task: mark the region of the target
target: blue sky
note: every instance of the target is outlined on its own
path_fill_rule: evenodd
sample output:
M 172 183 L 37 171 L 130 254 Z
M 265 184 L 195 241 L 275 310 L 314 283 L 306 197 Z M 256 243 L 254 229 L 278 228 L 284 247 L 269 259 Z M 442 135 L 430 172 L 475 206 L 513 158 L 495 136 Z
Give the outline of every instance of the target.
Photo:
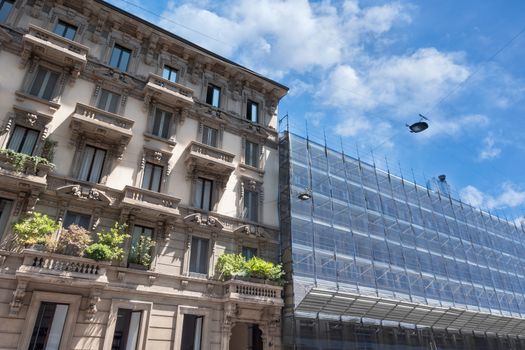
M 110 0 L 113 4 L 170 30 L 176 34 L 274 79 L 290 87 L 290 93 L 280 103 L 280 116 L 288 113 L 291 129 L 303 135 L 307 119 L 310 137 L 322 140 L 324 130 L 330 143 L 338 146 L 342 143 L 347 152 L 367 160 L 374 159 L 379 167 L 386 168 L 385 157 L 392 172 L 421 181 L 445 173 L 456 197 L 510 220 L 518 220 L 525 215 L 525 63 L 525 1 L 434 0 L 416 1 L 316 1 L 296 0 L 166 1 Z M 419 112 L 430 118 L 430 128 L 422 134 L 410 134 L 404 124 L 417 121 Z

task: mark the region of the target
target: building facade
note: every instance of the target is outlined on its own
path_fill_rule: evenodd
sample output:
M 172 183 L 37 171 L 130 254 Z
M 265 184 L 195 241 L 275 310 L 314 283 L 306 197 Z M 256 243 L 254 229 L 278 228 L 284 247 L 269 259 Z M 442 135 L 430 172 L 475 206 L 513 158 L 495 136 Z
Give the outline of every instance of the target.
M 277 105 L 287 88 L 99 0 L 0 0 L 0 349 L 280 349 L 281 287 L 256 281 L 219 280 L 214 266 L 222 253 L 244 253 L 275 262 L 279 260 L 278 165 Z M 125 241 L 123 260 L 109 263 L 15 246 L 12 224 L 29 213 L 45 213 L 60 224 L 57 237 L 73 223 L 95 234 L 118 223 L 126 225 L 130 237 Z M 146 238 L 153 240 L 152 261 L 145 268 L 130 261 L 137 244 Z
M 282 169 L 280 176 L 283 263 L 288 277 L 283 318 L 283 349 L 525 349 L 525 233 L 523 229 L 451 198 L 443 176 L 438 177 L 444 190 L 433 191 L 376 168 L 359 160 L 296 135 L 286 134 L 281 138 L 280 153 Z

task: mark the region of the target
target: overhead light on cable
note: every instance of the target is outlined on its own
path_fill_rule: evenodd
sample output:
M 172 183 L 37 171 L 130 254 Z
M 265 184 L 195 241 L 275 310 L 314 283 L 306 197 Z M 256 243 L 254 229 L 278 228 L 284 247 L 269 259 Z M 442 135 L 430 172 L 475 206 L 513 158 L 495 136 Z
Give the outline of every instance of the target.
M 406 125 L 410 130 L 411 133 L 418 133 L 428 129 L 429 126 L 427 122 L 424 121 L 427 120 L 428 122 L 428 118 L 427 118 L 421 114 L 419 114 L 420 118 L 420 120 L 410 125 L 406 124 Z
M 310 189 L 306 188 L 306 189 L 298 194 L 297 198 L 303 201 L 305 201 L 311 199 L 312 195 L 312 193 Z

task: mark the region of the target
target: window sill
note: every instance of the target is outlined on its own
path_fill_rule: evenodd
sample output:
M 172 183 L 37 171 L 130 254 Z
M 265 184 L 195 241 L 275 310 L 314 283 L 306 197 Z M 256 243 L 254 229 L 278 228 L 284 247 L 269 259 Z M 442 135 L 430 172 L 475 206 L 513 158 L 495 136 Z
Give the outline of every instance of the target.
M 190 277 L 202 280 L 203 279 L 208 279 L 208 275 L 206 273 L 190 272 L 188 274 L 189 278 Z
M 173 140 L 160 137 L 146 132 L 144 132 L 143 135 L 146 139 L 151 140 L 155 140 L 164 143 L 168 145 L 168 147 L 173 148 L 176 146 L 176 142 Z
M 239 163 L 239 166 L 240 170 L 244 172 L 245 171 L 254 172 L 258 174 L 261 178 L 264 177 L 265 171 L 259 168 L 254 167 L 243 163 Z
M 60 104 L 55 102 L 43 99 L 26 93 L 22 91 L 18 90 L 19 91 L 15 91 L 16 99 L 21 102 L 22 102 L 27 99 L 30 100 L 43 104 L 49 107 L 50 112 L 54 112 L 60 108 Z

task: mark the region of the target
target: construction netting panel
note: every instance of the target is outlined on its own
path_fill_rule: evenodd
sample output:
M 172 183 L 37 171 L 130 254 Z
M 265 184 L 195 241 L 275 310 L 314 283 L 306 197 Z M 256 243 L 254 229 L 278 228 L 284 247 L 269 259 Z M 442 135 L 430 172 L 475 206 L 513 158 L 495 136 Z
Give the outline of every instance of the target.
M 445 307 L 451 306 L 505 315 L 525 317 L 525 233 L 514 225 L 442 194 L 402 179 L 342 153 L 334 151 L 295 135 L 289 135 L 290 221 L 290 238 L 292 246 L 294 283 L 310 283 L 328 288 L 354 290 L 363 293 Z M 311 190 L 311 199 L 299 199 L 298 194 Z

